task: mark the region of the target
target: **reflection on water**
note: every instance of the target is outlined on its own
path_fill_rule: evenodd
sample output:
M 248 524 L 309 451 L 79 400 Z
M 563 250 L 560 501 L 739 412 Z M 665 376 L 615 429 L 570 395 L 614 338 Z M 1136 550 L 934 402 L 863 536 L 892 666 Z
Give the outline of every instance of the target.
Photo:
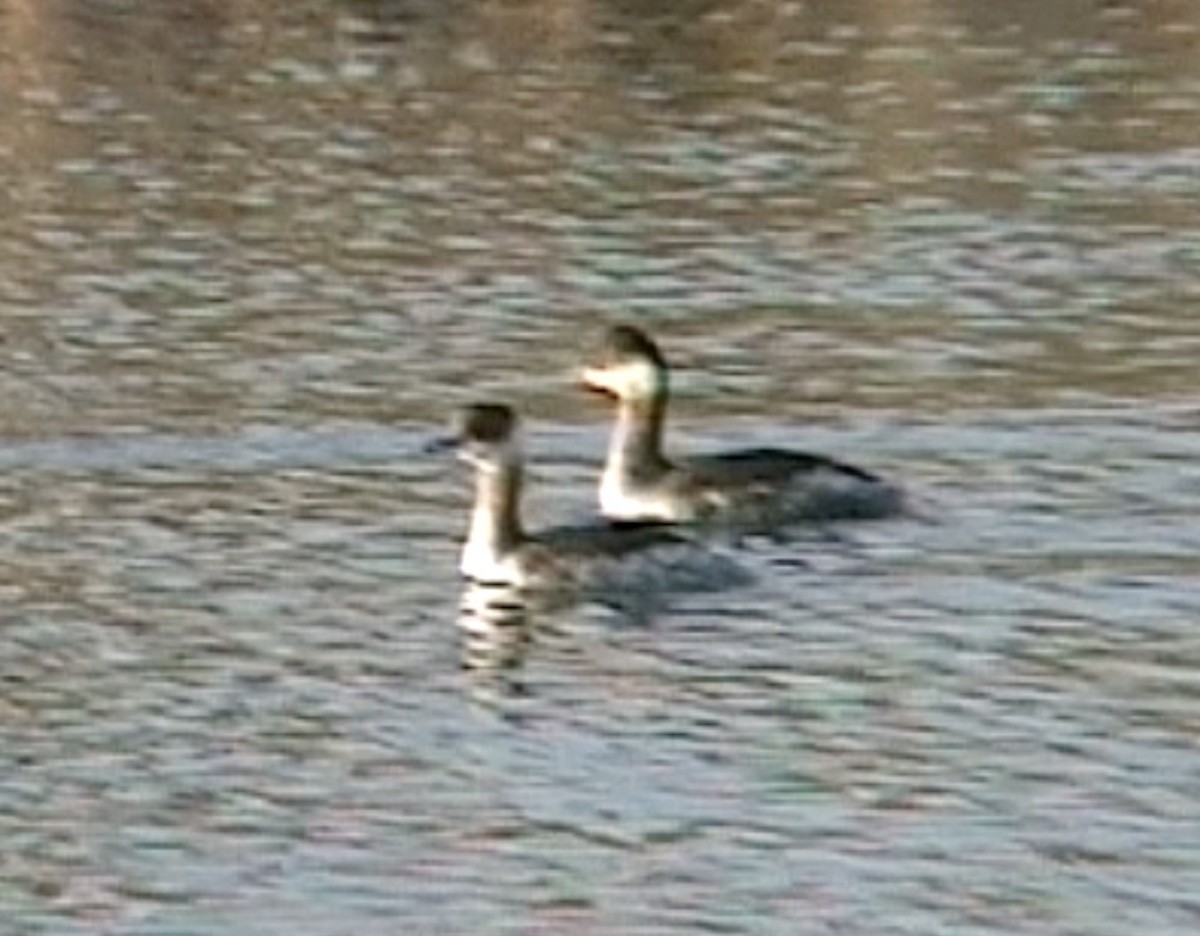
M 538 633 L 553 628 L 554 620 L 568 610 L 590 604 L 609 612 L 612 624 L 625 628 L 645 628 L 669 613 L 671 607 L 689 596 L 713 596 L 747 587 L 754 579 L 721 544 L 683 539 L 677 545 L 660 547 L 606 565 L 575 581 L 548 582 L 537 588 L 523 588 L 497 582 L 467 581 L 460 598 L 458 623 L 463 637 L 462 651 L 464 668 L 488 675 L 501 674 L 507 678 L 521 665 Z M 794 568 L 804 563 L 793 559 Z
M 1197 698 L 1200 457 L 1194 365 L 1200 346 L 1200 10 L 1194 2 L 894 3 L 346 0 L 179 0 L 170 4 L 0 0 L 0 173 L 0 606 L 0 917 L 22 933 L 658 932 L 1192 932 L 1199 917 Z M 610 317 L 631 317 L 662 336 L 679 368 L 671 450 L 775 443 L 830 453 L 904 481 L 926 518 L 742 543 L 735 559 L 755 581 L 744 588 L 684 593 L 634 619 L 592 601 L 537 612 L 498 600 L 474 604 L 476 628 L 456 629 L 463 484 L 416 453 L 419 437 L 466 399 L 507 398 L 532 417 L 531 528 L 590 515 L 608 413 L 570 385 L 584 350 Z
M 482 671 L 502 673 L 520 666 L 529 647 L 532 624 L 530 618 L 529 598 L 512 586 L 470 583 L 464 589 L 460 603 L 459 624 L 463 634 L 463 663 L 466 668 Z

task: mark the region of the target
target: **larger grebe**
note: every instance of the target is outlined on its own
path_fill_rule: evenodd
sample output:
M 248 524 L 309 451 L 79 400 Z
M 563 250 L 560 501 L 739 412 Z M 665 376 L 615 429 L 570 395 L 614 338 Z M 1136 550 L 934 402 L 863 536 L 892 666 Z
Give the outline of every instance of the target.
M 867 519 L 897 514 L 904 500 L 898 488 L 864 470 L 823 456 L 776 448 L 757 448 L 727 452 L 673 462 L 663 455 L 662 439 L 669 388 L 668 365 L 655 343 L 643 332 L 626 324 L 608 329 L 599 360 L 582 371 L 583 384 L 617 399 L 618 414 L 599 488 L 600 511 L 611 519 L 680 522 L 727 519 L 759 524 L 773 521 Z
M 483 403 L 464 407 L 457 415 L 453 437 L 435 443 L 435 448 L 451 448 L 475 469 L 475 496 L 466 542 L 461 554 L 460 569 L 465 578 L 478 582 L 540 588 L 568 588 L 595 580 L 605 567 L 632 554 L 660 547 L 677 546 L 686 542 L 660 524 L 599 522 L 592 525 L 553 528 L 533 535 L 524 532 L 519 514 L 523 465 L 517 418 L 510 406 Z

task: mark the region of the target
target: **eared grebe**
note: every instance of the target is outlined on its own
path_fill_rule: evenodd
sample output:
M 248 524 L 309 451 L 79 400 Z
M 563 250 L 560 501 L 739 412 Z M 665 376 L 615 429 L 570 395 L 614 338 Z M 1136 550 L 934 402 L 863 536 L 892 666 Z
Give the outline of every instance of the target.
M 434 443 L 434 448 L 451 448 L 475 469 L 475 496 L 466 543 L 461 554 L 460 569 L 465 578 L 477 582 L 526 588 L 568 589 L 595 582 L 605 568 L 634 553 L 687 543 L 658 522 L 617 523 L 602 521 L 592 525 L 559 527 L 530 536 L 523 531 L 519 514 L 523 466 L 517 418 L 510 406 L 485 403 L 466 406 L 458 413 L 453 437 Z
M 618 414 L 599 488 L 600 511 L 610 519 L 682 522 L 723 519 L 757 524 L 803 520 L 815 521 L 877 518 L 897 514 L 904 499 L 897 488 L 865 470 L 822 456 L 776 448 L 746 449 L 672 462 L 663 455 L 662 438 L 669 387 L 668 365 L 654 342 L 641 331 L 627 324 L 608 329 L 599 360 L 582 371 L 583 384 L 617 399 Z

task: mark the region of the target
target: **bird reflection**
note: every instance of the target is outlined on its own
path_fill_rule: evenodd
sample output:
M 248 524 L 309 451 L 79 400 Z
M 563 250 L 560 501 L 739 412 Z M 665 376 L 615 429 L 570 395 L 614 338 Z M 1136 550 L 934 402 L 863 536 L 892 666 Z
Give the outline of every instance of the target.
M 529 596 L 513 585 L 470 581 L 463 590 L 460 602 L 458 623 L 463 635 L 462 658 L 465 669 L 479 673 L 504 674 L 518 669 L 524 661 L 531 641 L 531 609 Z
M 514 696 L 524 693 L 521 672 L 539 629 L 552 628 L 554 620 L 584 604 L 605 607 L 623 627 L 647 627 L 684 595 L 721 592 L 745 586 L 752 578 L 727 556 L 712 553 L 700 545 L 689 544 L 687 552 L 692 562 L 666 569 L 651 567 L 639 570 L 640 574 L 610 577 L 590 588 L 566 587 L 559 589 L 525 587 L 511 583 L 468 579 L 460 596 L 458 623 L 461 633 L 461 658 L 463 667 L 471 674 L 474 688 L 481 697 Z

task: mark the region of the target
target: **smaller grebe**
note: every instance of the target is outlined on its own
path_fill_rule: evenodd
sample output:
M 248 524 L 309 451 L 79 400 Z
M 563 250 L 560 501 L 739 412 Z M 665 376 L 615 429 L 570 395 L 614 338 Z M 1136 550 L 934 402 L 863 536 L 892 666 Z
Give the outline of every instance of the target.
M 451 448 L 475 469 L 475 496 L 467 538 L 461 555 L 460 570 L 468 580 L 528 588 L 569 588 L 593 581 L 605 568 L 633 554 L 661 547 L 681 546 L 687 542 L 657 522 L 618 523 L 603 521 L 590 525 L 553 528 L 534 535 L 525 533 L 519 517 L 523 464 L 517 415 L 506 404 L 480 403 L 464 407 L 457 415 L 453 436 L 433 443 L 432 449 Z

